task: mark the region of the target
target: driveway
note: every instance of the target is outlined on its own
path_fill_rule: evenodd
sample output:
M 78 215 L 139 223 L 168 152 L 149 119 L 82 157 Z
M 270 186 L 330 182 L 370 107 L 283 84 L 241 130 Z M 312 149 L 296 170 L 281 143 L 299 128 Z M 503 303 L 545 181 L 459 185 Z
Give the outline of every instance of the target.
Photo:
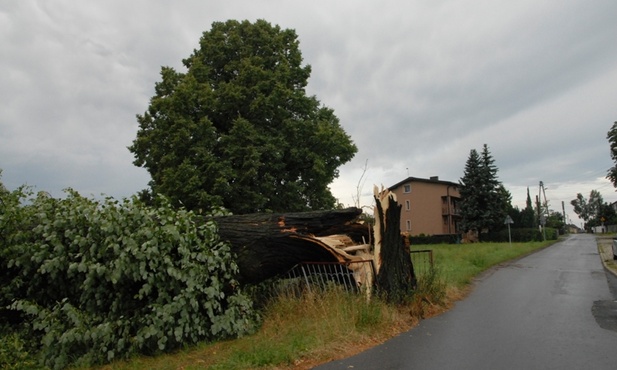
M 524 258 L 492 270 L 480 277 L 471 295 L 445 314 L 423 321 L 415 328 L 363 353 L 343 360 L 331 362 L 315 368 L 320 370 L 339 369 L 595 369 L 617 369 L 617 285 L 610 289 L 608 284 L 617 284 L 617 279 L 603 270 L 594 235 L 581 234 L 571 236 L 565 240 Z

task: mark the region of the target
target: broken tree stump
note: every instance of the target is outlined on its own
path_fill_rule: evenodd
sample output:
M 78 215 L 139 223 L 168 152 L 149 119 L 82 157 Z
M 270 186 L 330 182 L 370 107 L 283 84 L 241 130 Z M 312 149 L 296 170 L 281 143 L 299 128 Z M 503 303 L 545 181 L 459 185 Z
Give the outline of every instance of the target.
M 376 292 L 390 302 L 401 303 L 416 288 L 417 282 L 408 247 L 404 243 L 400 230 L 400 216 L 402 206 L 397 203 L 395 195 L 386 189 L 380 191 L 374 186 L 374 197 L 376 202 L 375 213 L 375 257 L 377 262 Z

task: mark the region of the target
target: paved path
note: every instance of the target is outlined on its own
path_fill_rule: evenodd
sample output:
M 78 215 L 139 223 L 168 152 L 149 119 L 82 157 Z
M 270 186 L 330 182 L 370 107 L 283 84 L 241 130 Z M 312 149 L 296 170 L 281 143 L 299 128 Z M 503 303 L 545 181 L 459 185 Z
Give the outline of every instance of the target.
M 481 278 L 472 293 L 447 313 L 424 321 L 411 330 L 396 337 L 381 345 L 345 360 L 331 362 L 316 368 L 321 370 L 340 369 L 574 369 L 617 370 L 617 324 L 617 304 L 609 286 L 609 279 L 600 260 L 594 236 L 582 234 L 573 236 L 544 250 L 492 271 Z

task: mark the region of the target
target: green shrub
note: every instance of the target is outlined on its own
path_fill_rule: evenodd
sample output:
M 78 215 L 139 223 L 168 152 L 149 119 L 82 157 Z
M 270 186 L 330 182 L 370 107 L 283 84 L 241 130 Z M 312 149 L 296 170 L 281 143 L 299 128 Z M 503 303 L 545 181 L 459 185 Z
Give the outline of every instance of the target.
M 435 266 L 431 266 L 426 273 L 424 273 L 418 276 L 418 281 L 417 288 L 414 294 L 416 294 L 428 297 L 435 303 L 442 303 L 446 296 L 447 285 L 445 279 L 441 275 L 439 268 Z
M 25 199 L 28 193 L 21 190 L 4 195 L 0 217 L 3 236 L 0 240 L 1 304 L 22 315 L 24 327 L 38 343 L 43 364 L 58 369 L 74 364 L 91 364 L 104 362 L 138 353 L 151 354 L 202 341 L 241 335 L 252 331 L 256 317 L 250 299 L 238 289 L 234 278 L 238 270 L 228 246 L 218 238 L 217 228 L 213 221 L 197 225 L 193 212 L 172 209 L 168 202 L 162 200 L 157 208 L 146 207 L 135 199 L 119 201 L 110 198 L 100 201 L 85 198 L 68 189 L 66 199 L 58 200 L 41 193 L 34 198 Z
M 0 336 L 0 369 L 5 370 L 29 370 L 41 368 L 33 358 L 26 348 L 25 341 L 16 333 L 10 333 L 10 334 Z
M 510 230 L 510 234 L 509 236 L 507 228 L 498 232 L 494 232 L 483 234 L 482 233 L 481 240 L 485 242 L 508 242 L 510 236 L 512 241 L 513 242 L 522 242 L 520 243 L 539 241 L 544 241 L 544 236 L 543 231 L 535 228 L 514 228 Z M 556 240 L 559 235 L 558 229 L 550 228 L 545 228 L 544 232 L 546 233 L 546 240 Z
M 439 244 L 453 244 L 460 243 L 461 237 L 459 234 L 428 235 L 421 234 L 416 236 L 408 236 L 409 241 L 411 245 Z

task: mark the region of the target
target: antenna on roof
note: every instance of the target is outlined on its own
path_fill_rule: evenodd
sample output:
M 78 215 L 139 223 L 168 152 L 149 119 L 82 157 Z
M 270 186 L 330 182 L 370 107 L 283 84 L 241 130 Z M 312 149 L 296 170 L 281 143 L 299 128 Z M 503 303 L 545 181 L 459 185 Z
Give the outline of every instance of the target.
M 406 167 L 407 173 L 408 178 L 409 176 L 409 171 L 408 167 Z

